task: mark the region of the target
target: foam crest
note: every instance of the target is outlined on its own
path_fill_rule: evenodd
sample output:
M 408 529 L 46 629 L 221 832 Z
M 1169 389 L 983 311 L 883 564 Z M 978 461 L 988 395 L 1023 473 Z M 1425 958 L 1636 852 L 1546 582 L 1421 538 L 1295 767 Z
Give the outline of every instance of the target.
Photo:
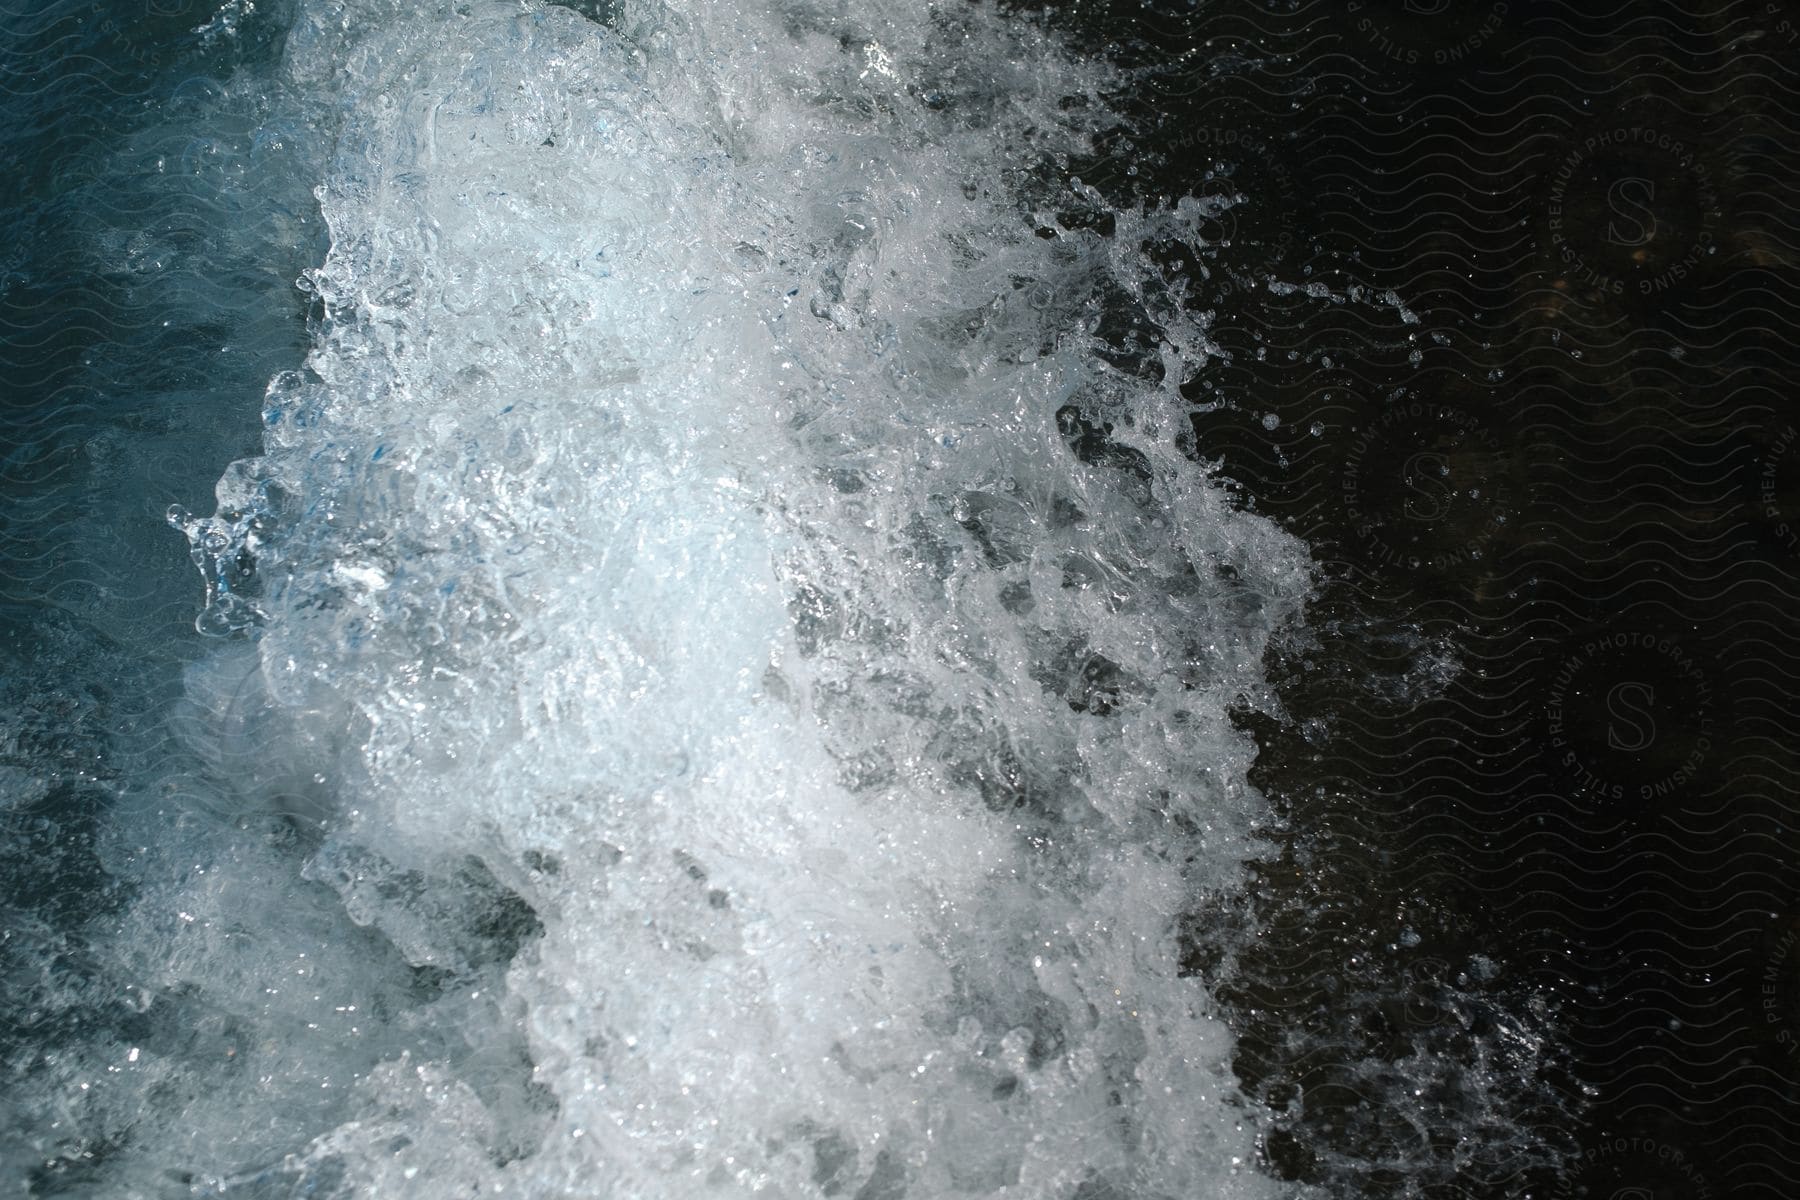
M 289 76 L 342 108 L 338 150 L 319 197 L 333 247 L 310 281 L 324 312 L 306 365 L 269 386 L 264 454 L 226 473 L 213 518 L 181 517 L 210 588 L 204 628 L 251 634 L 190 674 L 190 741 L 230 784 L 218 805 L 318 824 L 297 849 L 306 904 L 362 932 L 317 943 L 347 989 L 379 993 L 352 1038 L 258 1016 L 295 1061 L 231 1100 L 268 1107 L 329 1066 L 335 1087 L 289 1122 L 312 1139 L 262 1163 L 215 1159 L 226 1191 L 360 1195 L 485 1191 L 604 1196 L 1160 1197 L 1269 1195 L 1254 1165 L 1258 1120 L 1236 1096 L 1229 1034 L 1178 959 L 1176 917 L 1235 882 L 1263 807 L 1243 778 L 1252 751 L 1227 711 L 1258 696 L 1264 643 L 1305 592 L 1305 554 L 1270 525 L 1232 509 L 1175 443 L 1186 422 L 1175 385 L 1203 361 L 1204 335 L 1142 257 L 1144 243 L 1194 238 L 1194 211 L 1118 213 L 1113 237 L 1064 226 L 1055 167 L 1096 129 L 1099 70 L 1070 61 L 1035 27 L 970 7 L 633 4 L 599 15 L 477 2 L 404 15 L 377 4 L 304 4 L 289 41 Z M 259 955 L 192 981 L 228 1006 L 294 949 L 269 907 L 243 903 Z M 1131 364 L 1105 354 L 1094 330 L 1123 314 L 1161 348 Z

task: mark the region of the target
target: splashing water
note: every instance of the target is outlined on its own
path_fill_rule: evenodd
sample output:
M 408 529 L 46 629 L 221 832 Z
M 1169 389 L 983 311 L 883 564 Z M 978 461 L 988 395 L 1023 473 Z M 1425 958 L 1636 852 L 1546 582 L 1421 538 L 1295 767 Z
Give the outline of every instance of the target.
M 1202 983 L 1178 969 L 1177 916 L 1234 884 L 1264 807 L 1243 779 L 1253 749 L 1227 712 L 1260 696 L 1264 645 L 1305 595 L 1304 548 L 1226 501 L 1175 444 L 1186 418 L 1176 386 L 1203 363 L 1204 332 L 1143 256 L 1147 242 L 1195 240 L 1198 211 L 1116 212 L 1110 237 L 1059 219 L 1058 208 L 1096 199 L 1056 173 L 1101 125 L 1102 68 L 1074 61 L 1035 25 L 975 8 L 899 4 L 627 5 L 594 13 L 477 1 L 415 8 L 369 0 L 306 1 L 290 29 L 281 85 L 336 137 L 318 194 L 332 249 L 307 280 L 320 312 L 308 361 L 268 387 L 264 453 L 227 471 L 211 518 L 176 513 L 209 585 L 203 629 L 232 636 L 189 674 L 181 731 L 217 785 L 134 868 L 142 886 L 109 951 L 132 966 L 155 1037 L 89 1105 L 110 1106 L 118 1174 L 228 1194 L 401 1195 L 1171 1198 L 1275 1194 L 1254 1164 L 1259 1117 L 1236 1094 L 1229 1037 Z M 1095 332 L 1104 320 L 1136 321 L 1157 349 L 1123 360 Z M 115 837 L 147 844 L 166 812 L 142 806 Z

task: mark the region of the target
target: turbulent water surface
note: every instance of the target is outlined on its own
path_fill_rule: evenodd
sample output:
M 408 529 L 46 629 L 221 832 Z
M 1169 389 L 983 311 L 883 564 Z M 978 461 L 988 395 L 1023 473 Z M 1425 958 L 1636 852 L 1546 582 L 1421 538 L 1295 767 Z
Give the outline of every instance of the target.
M 1278 1192 L 1256 1161 L 1265 1114 L 1240 1096 L 1208 983 L 1181 970 L 1176 918 L 1236 888 L 1265 805 L 1243 779 L 1253 750 L 1229 711 L 1260 700 L 1263 650 L 1307 593 L 1305 548 L 1231 505 L 1176 443 L 1187 424 L 1178 386 L 1204 367 L 1206 330 L 1152 260 L 1195 253 L 1218 200 L 1110 213 L 1105 234 L 1067 210 L 1099 202 L 1064 170 L 1108 124 L 1105 68 L 1078 60 L 1033 22 L 960 5 L 628 4 L 584 11 L 530 4 L 300 0 L 275 16 L 228 4 L 204 35 L 228 43 L 280 18 L 266 54 L 238 53 L 117 152 L 163 162 L 112 199 L 148 233 L 88 252 L 174 262 L 153 301 L 264 345 L 261 449 L 226 468 L 211 504 L 171 512 L 206 580 L 201 642 L 151 653 L 110 699 L 142 715 L 104 734 L 118 763 L 83 825 L 88 869 L 111 882 L 78 934 L 45 926 L 6 963 L 31 1010 L 11 1043 L 7 1157 L 42 1194 L 773 1196 L 1250 1197 Z M 105 595 L 79 607 L 95 644 L 186 644 Z M 311 347 L 289 351 L 265 326 L 299 323 L 283 263 L 299 258 Z M 215 376 L 193 403 L 249 413 L 257 393 Z M 205 219 L 160 245 L 154 220 L 203 194 Z M 1142 329 L 1132 354 L 1100 343 L 1103 321 Z M 204 414 L 185 460 L 207 461 Z

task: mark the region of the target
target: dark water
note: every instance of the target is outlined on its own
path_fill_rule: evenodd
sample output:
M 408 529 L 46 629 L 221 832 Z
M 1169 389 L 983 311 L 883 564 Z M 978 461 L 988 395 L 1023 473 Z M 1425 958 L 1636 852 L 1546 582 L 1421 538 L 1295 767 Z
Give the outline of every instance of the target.
M 216 6 L 177 3 L 10 5 L 0 15 L 0 88 L 6 116 L 0 147 L 6 177 L 4 261 L 0 266 L 0 689 L 4 690 L 0 743 L 6 811 L 0 849 L 0 990 L 7 1100 L 0 1103 L 0 1171 L 5 1195 L 61 1194 L 95 1175 L 107 1141 L 34 1141 L 45 1115 L 14 1107 L 61 1049 L 104 1030 L 143 1035 L 146 1006 L 110 981 L 88 956 L 88 939 L 129 894 L 96 855 L 96 834 L 136 773 L 172 752 L 164 716 L 180 689 L 180 666 L 196 652 L 192 572 L 182 540 L 161 516 L 168 502 L 205 503 L 222 466 L 258 443 L 256 401 L 269 375 L 305 351 L 304 309 L 292 281 L 321 251 L 306 186 L 282 173 L 272 146 L 244 156 L 232 131 L 195 120 L 233 71 L 276 54 L 283 25 L 278 4 L 229 39 L 199 35 Z M 220 225 L 264 221 L 263 253 L 221 245 Z M 89 1002 L 68 1004 L 70 985 Z
M 1395 3 L 1067 7 L 1052 22 L 1130 71 L 1121 104 L 1138 123 L 1070 170 L 1112 205 L 1232 195 L 1201 261 L 1167 264 L 1211 315 L 1215 360 L 1181 388 L 1193 406 L 1191 454 L 1216 463 L 1240 503 L 1305 539 L 1319 567 L 1318 594 L 1266 664 L 1281 710 L 1240 714 L 1261 748 L 1253 778 L 1284 816 L 1245 895 L 1198 909 L 1188 925 L 1189 968 L 1216 988 L 1238 1039 L 1234 1069 L 1247 1096 L 1280 1114 L 1262 1146 L 1265 1171 L 1345 1195 L 1687 1197 L 1791 1193 L 1800 1031 L 1791 726 L 1799 486 L 1792 402 L 1797 13 L 1766 3 L 1636 7 L 1593 17 L 1561 5 Z M 0 17 L 8 237 L 0 275 L 4 740 L 0 1053 L 17 1080 L 53 1070 L 45 1051 L 108 1030 L 141 1041 L 150 1017 L 126 996 L 73 1009 L 48 999 L 84 969 L 87 929 L 126 898 L 92 848 L 95 831 L 141 764 L 171 754 L 159 719 L 203 641 L 192 629 L 199 594 L 183 540 L 161 522 L 170 502 L 203 511 L 224 464 L 256 449 L 263 385 L 306 351 L 307 309 L 292 280 L 324 256 L 305 129 L 283 144 L 193 124 L 209 94 L 272 63 L 289 22 L 282 5 L 243 7 L 224 34 L 215 5 L 19 9 Z M 105 1139 L 46 1143 L 38 1115 L 1 1110 L 0 1166 L 17 1195 L 76 1195 L 104 1175 Z M 1155 336 L 1116 304 L 1100 330 L 1124 368 L 1152 372 Z M 1070 421 L 1071 453 L 1107 459 L 1105 432 Z M 1070 199 L 1065 226 L 1113 220 Z M 224 208 L 251 242 L 219 243 Z
M 1306 537 L 1330 582 L 1274 668 L 1290 721 L 1259 723 L 1259 780 L 1293 815 L 1294 836 L 1268 870 L 1273 923 L 1237 996 L 1246 1037 L 1238 1068 L 1253 1090 L 1301 1111 L 1270 1157 L 1296 1178 L 1319 1178 L 1348 1156 L 1366 1194 L 1702 1196 L 1791 1193 L 1794 1174 L 1793 534 L 1794 192 L 1794 14 L 1781 4 L 1651 5 L 1592 15 L 1561 4 L 1206 5 L 1183 16 L 1110 10 L 1097 21 L 1159 69 L 1152 170 L 1121 146 L 1113 186 L 1156 192 L 1225 171 L 1257 204 L 1212 273 L 1225 365 L 1192 390 L 1196 453 L 1220 459 L 1246 503 Z M 1500 1094 L 1529 1076 L 1524 1119 L 1574 1152 L 1560 1169 L 1460 1158 L 1432 1121 L 1473 1084 Z M 1365 302 L 1326 312 L 1256 285 L 1265 261 L 1283 281 L 1400 294 L 1417 323 Z M 1471 1063 L 1470 1034 L 1515 1020 L 1561 1031 L 1551 1043 Z M 1439 1054 L 1416 1108 L 1389 1081 Z M 1293 1033 L 1327 1032 L 1336 1054 Z

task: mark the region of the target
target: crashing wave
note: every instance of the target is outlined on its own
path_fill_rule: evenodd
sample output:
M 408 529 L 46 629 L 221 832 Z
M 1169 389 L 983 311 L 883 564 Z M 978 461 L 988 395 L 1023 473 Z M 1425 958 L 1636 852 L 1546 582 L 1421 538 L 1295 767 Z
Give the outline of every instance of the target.
M 209 583 L 203 630 L 233 636 L 190 674 L 182 729 L 216 783 L 189 811 L 118 934 L 154 1015 L 206 1045 L 135 1047 L 115 1092 L 137 1147 L 117 1154 L 226 1194 L 449 1195 L 461 1189 L 543 1195 L 1145 1198 L 1274 1194 L 1256 1165 L 1259 1120 L 1231 1077 L 1232 1041 L 1202 982 L 1181 971 L 1175 922 L 1205 896 L 1233 888 L 1265 807 L 1243 778 L 1253 749 L 1227 713 L 1261 694 L 1260 658 L 1307 588 L 1305 551 L 1268 522 L 1234 509 L 1176 444 L 1187 418 L 1177 387 L 1204 362 L 1204 331 L 1144 254 L 1147 242 L 1198 243 L 1198 209 L 1114 213 L 1106 234 L 1059 211 L 1097 199 L 1058 173 L 1104 123 L 1102 68 L 1074 60 L 1034 23 L 960 5 L 626 5 L 593 12 L 472 0 L 417 9 L 370 0 L 306 0 L 290 29 L 282 86 L 337 138 L 318 197 L 332 249 L 306 282 L 319 307 L 311 356 L 268 388 L 264 453 L 227 471 L 213 517 L 175 514 Z M 1150 351 L 1126 363 L 1099 342 L 1102 321 L 1135 323 Z

